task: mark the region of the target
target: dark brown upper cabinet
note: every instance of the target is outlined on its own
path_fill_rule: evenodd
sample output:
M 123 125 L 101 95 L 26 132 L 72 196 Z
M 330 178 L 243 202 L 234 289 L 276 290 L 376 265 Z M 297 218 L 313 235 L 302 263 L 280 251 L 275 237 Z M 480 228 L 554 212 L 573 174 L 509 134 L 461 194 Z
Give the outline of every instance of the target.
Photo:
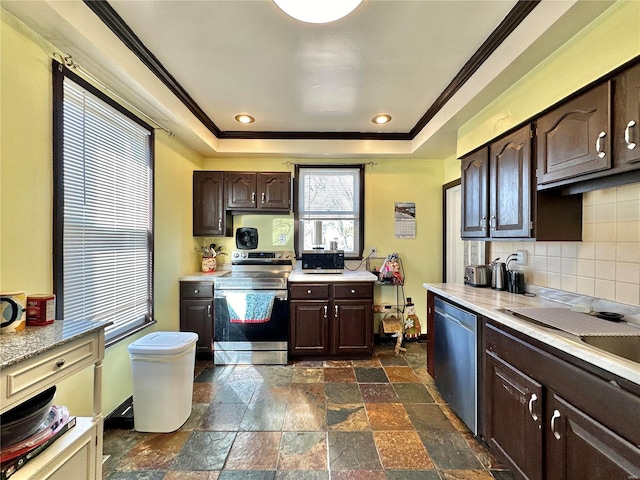
M 193 236 L 231 236 L 232 232 L 232 217 L 226 212 L 224 202 L 225 198 L 224 193 L 224 172 L 206 171 L 195 171 L 193 175 Z
M 488 236 L 489 189 L 489 163 L 488 146 L 483 148 L 463 158 L 461 166 L 462 221 L 461 232 L 463 238 L 484 238 Z
M 582 195 L 563 196 L 557 191 L 536 191 L 532 178 L 531 129 L 527 124 L 463 158 L 461 163 L 462 205 L 462 239 L 512 239 L 533 238 L 546 241 L 560 240 L 567 241 L 581 241 L 582 215 Z
M 291 207 L 291 176 L 290 172 L 267 173 L 263 172 L 256 173 L 252 172 L 227 172 L 225 176 L 226 198 L 226 206 L 228 210 L 246 212 L 258 211 L 263 212 L 289 212 Z
M 462 203 L 462 237 L 473 239 L 530 237 L 531 217 L 531 179 L 530 128 L 526 126 L 463 158 L 461 167 Z
M 614 168 L 618 170 L 625 170 L 640 169 L 640 64 L 637 64 L 614 78 L 614 103 L 613 130 Z
M 611 169 L 612 163 L 612 148 L 609 107 L 611 96 L 610 82 L 605 82 L 568 101 L 536 120 L 537 158 L 537 183 L 539 189 L 555 186 L 558 182 L 595 172 Z
M 531 237 L 531 231 L 531 134 L 530 127 L 526 126 L 490 144 L 490 208 L 489 222 L 490 236 L 494 238 Z

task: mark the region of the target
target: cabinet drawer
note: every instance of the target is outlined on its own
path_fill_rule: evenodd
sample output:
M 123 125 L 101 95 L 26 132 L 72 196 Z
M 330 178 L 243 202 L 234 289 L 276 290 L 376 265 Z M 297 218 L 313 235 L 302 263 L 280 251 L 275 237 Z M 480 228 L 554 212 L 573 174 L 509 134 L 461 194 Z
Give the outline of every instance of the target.
M 180 294 L 181 298 L 213 298 L 214 286 L 213 282 L 180 282 Z
M 303 299 L 323 299 L 328 300 L 329 296 L 329 284 L 294 284 L 290 286 L 290 299 L 298 300 Z
M 373 299 L 373 285 L 370 281 L 366 283 L 340 283 L 334 284 L 334 299 Z
M 94 363 L 99 359 L 100 351 L 100 336 L 96 334 L 70 342 L 50 351 L 45 352 L 30 359 L 7 368 L 2 371 L 2 381 L 0 387 L 3 410 L 7 410 L 13 406 L 28 398 L 39 390 L 44 389 Z

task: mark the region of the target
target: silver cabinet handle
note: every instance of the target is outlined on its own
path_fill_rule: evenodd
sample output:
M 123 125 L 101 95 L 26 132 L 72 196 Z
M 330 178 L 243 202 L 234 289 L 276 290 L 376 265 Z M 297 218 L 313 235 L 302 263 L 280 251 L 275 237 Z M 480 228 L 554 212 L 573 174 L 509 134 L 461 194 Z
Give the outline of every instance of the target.
M 481 229 L 484 231 L 486 231 L 486 216 L 482 216 L 480 223 Z
M 491 230 L 496 230 L 496 219 L 495 215 L 491 215 L 490 220 L 490 226 Z
M 212 310 L 211 305 L 208 305 L 207 310 L 209 318 L 210 317 L 211 317 Z
M 222 219 L 219 219 L 218 224 L 218 230 L 221 230 L 222 228 Z
M 252 196 L 251 201 L 254 202 L 255 202 L 256 198 L 256 196 L 255 192 L 252 192 Z
M 606 132 L 602 131 L 601 131 L 596 140 L 595 148 L 599 158 L 603 158 L 607 155 L 606 154 L 602 149 L 601 151 L 601 139 L 602 139 L 606 136 Z
M 559 433 L 557 431 L 555 425 L 555 421 L 559 419 L 561 416 L 560 412 L 556 409 L 555 409 L 551 418 L 550 424 L 551 430 L 555 438 L 559 440 L 561 437 Z
M 62 359 L 57 360 L 56 365 L 56 367 L 61 368 L 66 362 L 64 358 L 60 358 Z
M 307 291 L 307 294 L 311 294 L 312 292 L 311 288 L 310 290 L 309 288 Z
M 261 203 L 264 204 L 265 202 L 265 194 L 266 193 L 262 192 L 261 197 Z
M 624 138 L 626 145 L 626 146 L 629 150 L 633 150 L 638 145 L 635 143 L 630 141 L 630 129 L 636 125 L 636 121 L 632 120 L 630 121 L 629 121 L 625 129 L 624 134 Z
M 327 318 L 328 308 L 326 305 L 323 307 L 324 311 L 324 316 L 325 320 Z
M 355 294 L 356 292 L 353 288 L 351 291 L 351 294 Z
M 528 408 L 530 415 L 534 421 L 537 421 L 539 417 L 538 416 L 533 410 L 533 403 L 537 401 L 538 399 L 537 394 L 533 393 L 530 398 L 529 402 L 528 403 Z
M 334 305 L 334 310 L 335 318 L 338 318 L 339 316 L 339 309 L 338 305 Z

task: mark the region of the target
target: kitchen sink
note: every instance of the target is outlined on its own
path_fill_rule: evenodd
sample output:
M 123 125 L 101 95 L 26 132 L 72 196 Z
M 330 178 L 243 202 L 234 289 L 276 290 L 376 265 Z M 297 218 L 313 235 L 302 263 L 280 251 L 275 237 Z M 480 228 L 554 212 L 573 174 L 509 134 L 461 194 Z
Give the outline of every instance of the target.
M 582 342 L 594 347 L 635 362 L 640 363 L 640 336 L 582 336 L 580 338 Z
M 553 330 L 555 335 L 559 335 L 573 342 L 582 343 L 611 354 L 634 362 L 640 364 L 640 335 L 617 335 L 613 332 L 608 331 L 608 335 L 601 334 L 608 330 L 586 334 L 580 334 L 572 333 L 513 311 L 509 309 L 498 309 L 499 312 L 505 313 L 518 319 L 545 329 Z M 603 328 L 613 328 L 615 325 L 609 327 L 610 323 L 603 320 Z

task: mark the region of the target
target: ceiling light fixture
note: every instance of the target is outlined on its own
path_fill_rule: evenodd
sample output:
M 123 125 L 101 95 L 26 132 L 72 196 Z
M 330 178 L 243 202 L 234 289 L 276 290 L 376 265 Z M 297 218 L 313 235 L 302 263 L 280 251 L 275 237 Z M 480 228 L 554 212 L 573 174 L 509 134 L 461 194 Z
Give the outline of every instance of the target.
M 255 122 L 255 118 L 247 114 L 239 114 L 234 117 L 237 122 L 244 124 L 250 124 Z
M 359 6 L 363 0 L 273 0 L 276 5 L 285 13 L 295 19 L 308 23 L 329 23 L 344 17 L 349 14 Z
M 377 115 L 372 118 L 372 122 L 376 124 L 385 124 L 390 122 L 392 118 L 390 115 L 384 114 L 381 114 Z

